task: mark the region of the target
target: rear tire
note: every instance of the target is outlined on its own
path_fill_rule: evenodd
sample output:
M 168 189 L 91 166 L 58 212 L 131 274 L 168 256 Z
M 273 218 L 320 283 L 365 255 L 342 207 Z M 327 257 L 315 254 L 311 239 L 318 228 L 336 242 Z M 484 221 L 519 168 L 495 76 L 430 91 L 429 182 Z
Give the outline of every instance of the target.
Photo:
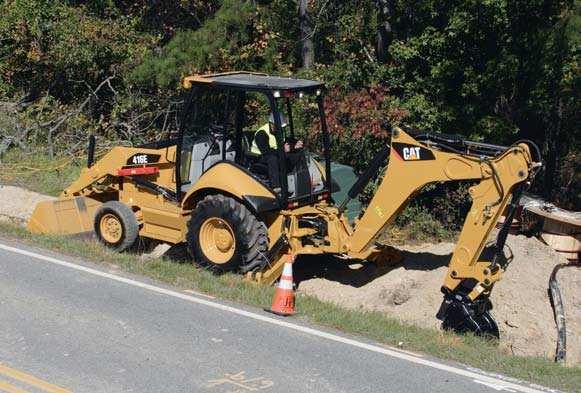
M 94 222 L 94 229 L 97 237 L 101 243 L 114 250 L 120 252 L 125 251 L 133 246 L 136 242 L 139 232 L 139 224 L 132 209 L 120 201 L 110 201 L 103 204 L 96 212 Z
M 264 259 L 264 255 L 268 250 L 268 237 L 266 225 L 258 219 L 249 209 L 237 200 L 223 195 L 209 195 L 198 203 L 192 212 L 188 227 L 187 239 L 189 251 L 196 263 L 217 272 L 238 271 L 246 272 L 260 266 Z

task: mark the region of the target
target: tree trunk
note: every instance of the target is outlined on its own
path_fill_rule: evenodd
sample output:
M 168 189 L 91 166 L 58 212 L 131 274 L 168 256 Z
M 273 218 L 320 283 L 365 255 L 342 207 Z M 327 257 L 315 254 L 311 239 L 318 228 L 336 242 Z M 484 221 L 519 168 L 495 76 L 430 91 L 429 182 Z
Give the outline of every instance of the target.
M 378 11 L 377 16 L 377 31 L 376 52 L 377 60 L 381 63 L 386 63 L 389 59 L 389 54 L 388 50 L 393 38 L 393 33 L 390 21 L 391 18 L 391 14 L 388 0 L 377 0 Z
M 564 146 L 565 142 L 562 134 L 563 104 L 561 96 L 561 85 L 563 77 L 563 68 L 568 42 L 567 44 L 566 30 L 567 20 L 561 25 L 556 27 L 555 36 L 554 52 L 555 56 L 552 66 L 554 70 L 550 84 L 549 90 L 552 95 L 552 103 L 549 115 L 550 122 L 546 131 L 546 142 L 544 147 L 546 148 L 545 171 L 543 196 L 548 199 L 552 200 L 559 197 L 559 191 L 554 189 L 558 175 L 558 165 L 561 157 L 565 155 L 563 152 L 569 150 Z
M 308 10 L 308 0 L 299 0 L 299 21 L 301 40 L 302 44 L 301 53 L 302 66 L 306 69 L 310 69 L 314 63 L 313 29 L 312 30 L 311 19 Z

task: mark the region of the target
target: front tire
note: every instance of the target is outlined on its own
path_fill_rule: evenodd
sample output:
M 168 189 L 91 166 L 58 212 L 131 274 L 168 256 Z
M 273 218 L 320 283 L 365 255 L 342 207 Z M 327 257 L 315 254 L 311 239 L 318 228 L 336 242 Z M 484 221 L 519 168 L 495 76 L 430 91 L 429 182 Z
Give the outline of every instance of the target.
M 103 204 L 96 212 L 94 222 L 94 229 L 97 237 L 101 243 L 114 250 L 120 252 L 125 251 L 133 246 L 136 242 L 139 232 L 139 225 L 134 213 L 131 208 L 119 201 L 110 201 Z
M 189 250 L 195 263 L 219 272 L 236 271 L 246 272 L 260 266 L 268 249 L 268 236 L 266 226 L 254 216 L 246 206 L 234 199 L 223 195 L 209 195 L 198 203 L 192 213 L 188 226 L 187 242 Z

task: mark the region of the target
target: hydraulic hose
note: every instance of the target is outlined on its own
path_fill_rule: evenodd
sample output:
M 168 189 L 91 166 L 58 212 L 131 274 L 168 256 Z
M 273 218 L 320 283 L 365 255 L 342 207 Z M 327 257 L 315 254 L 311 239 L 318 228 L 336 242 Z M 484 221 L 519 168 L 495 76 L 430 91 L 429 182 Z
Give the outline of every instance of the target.
M 542 162 L 542 157 L 540 149 L 536 143 L 528 139 L 522 139 L 513 143 L 512 146 L 518 145 L 520 143 L 525 143 L 532 147 L 534 151 L 536 154 L 536 162 Z
M 555 357 L 555 362 L 564 363 L 566 359 L 566 322 L 561 292 L 557 280 L 557 274 L 560 269 L 564 267 L 581 266 L 577 263 L 572 262 L 570 263 L 565 263 L 557 265 L 553 270 L 549 280 L 549 290 L 548 290 L 554 315 L 557 331 L 557 343 Z

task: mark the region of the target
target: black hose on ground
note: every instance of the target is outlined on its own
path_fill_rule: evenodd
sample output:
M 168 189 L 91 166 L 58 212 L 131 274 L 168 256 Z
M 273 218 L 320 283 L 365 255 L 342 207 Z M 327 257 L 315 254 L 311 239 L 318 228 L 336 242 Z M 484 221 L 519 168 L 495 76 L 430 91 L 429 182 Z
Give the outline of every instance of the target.
M 578 263 L 573 262 L 569 263 L 558 264 L 553 270 L 549 280 L 549 294 L 554 313 L 554 317 L 557 329 L 558 336 L 557 337 L 557 343 L 555 357 L 555 362 L 564 363 L 566 359 L 566 326 L 564 309 L 561 294 L 556 277 L 559 270 L 564 267 L 580 266 Z

